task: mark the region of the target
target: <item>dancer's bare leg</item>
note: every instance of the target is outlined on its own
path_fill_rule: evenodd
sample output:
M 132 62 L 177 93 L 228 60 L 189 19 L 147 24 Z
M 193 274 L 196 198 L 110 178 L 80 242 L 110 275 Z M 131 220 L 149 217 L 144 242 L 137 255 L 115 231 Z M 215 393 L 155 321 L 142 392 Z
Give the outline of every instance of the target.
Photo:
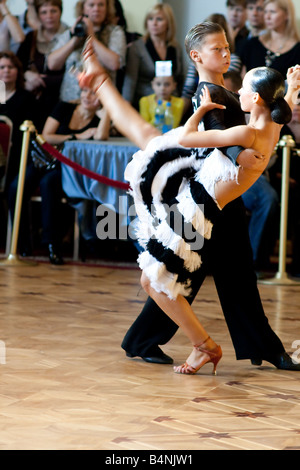
M 158 293 L 155 289 L 152 288 L 149 280 L 146 275 L 142 272 L 141 282 L 142 286 L 146 292 L 157 304 L 182 330 L 190 340 L 194 347 L 185 364 L 174 368 L 175 372 L 188 373 L 193 373 L 190 369 L 198 370 L 206 363 L 212 361 L 209 352 L 216 351 L 220 359 L 222 354 L 221 349 L 209 336 L 192 309 L 190 305 L 182 295 L 178 295 L 176 300 L 172 300 L 163 292 Z M 197 349 L 197 346 L 203 346 L 203 348 Z M 204 348 L 208 353 L 204 352 Z
M 108 112 L 112 121 L 121 134 L 127 137 L 141 149 L 145 148 L 150 140 L 154 137 L 160 135 L 160 132 L 149 123 L 145 121 L 137 111 L 132 107 L 130 103 L 123 98 L 112 82 L 104 68 L 100 65 L 94 52 L 92 40 L 90 37 L 86 42 L 85 48 L 83 54 L 84 70 L 79 77 L 79 85 L 82 87 L 89 87 L 94 91 L 104 107 Z

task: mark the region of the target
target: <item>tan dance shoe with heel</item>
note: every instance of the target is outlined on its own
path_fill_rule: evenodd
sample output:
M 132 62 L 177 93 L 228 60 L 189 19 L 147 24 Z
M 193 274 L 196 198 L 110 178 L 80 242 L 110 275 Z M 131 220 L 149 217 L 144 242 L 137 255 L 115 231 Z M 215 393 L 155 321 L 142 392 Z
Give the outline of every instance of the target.
M 205 359 L 205 355 L 202 361 L 200 357 L 200 363 L 198 367 L 194 367 L 186 362 L 180 366 L 176 366 L 173 368 L 175 373 L 186 374 L 191 375 L 196 374 L 196 372 L 206 364 L 211 362 L 213 365 L 213 370 L 212 374 L 216 376 L 216 369 L 219 362 L 222 356 L 222 351 L 221 347 L 217 344 L 213 349 L 209 350 L 202 347 L 210 338 L 209 336 L 206 340 L 199 344 L 194 346 L 195 349 L 200 352 L 207 356 Z

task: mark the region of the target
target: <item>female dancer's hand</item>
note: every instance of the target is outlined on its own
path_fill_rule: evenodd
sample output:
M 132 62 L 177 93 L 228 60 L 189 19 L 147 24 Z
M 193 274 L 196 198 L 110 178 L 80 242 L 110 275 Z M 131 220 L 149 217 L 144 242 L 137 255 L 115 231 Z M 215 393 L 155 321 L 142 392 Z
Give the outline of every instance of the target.
M 211 100 L 211 96 L 208 88 L 205 84 L 204 86 L 200 97 L 200 107 L 203 109 L 201 110 L 206 112 L 216 108 L 221 109 L 226 109 L 226 106 L 222 105 L 223 104 L 216 103 Z

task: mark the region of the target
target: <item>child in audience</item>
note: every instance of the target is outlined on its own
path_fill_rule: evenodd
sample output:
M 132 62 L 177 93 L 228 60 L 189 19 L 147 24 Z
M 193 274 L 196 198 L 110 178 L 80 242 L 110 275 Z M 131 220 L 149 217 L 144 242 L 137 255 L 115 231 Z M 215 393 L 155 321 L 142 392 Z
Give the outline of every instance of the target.
M 145 120 L 153 125 L 155 117 L 155 109 L 156 109 L 158 100 L 162 100 L 165 108 L 167 103 L 170 102 L 174 121 L 173 126 L 175 128 L 179 126 L 182 118 L 184 104 L 184 100 L 182 98 L 171 95 L 176 89 L 177 84 L 175 80 L 173 75 L 169 74 L 165 76 L 155 76 L 151 82 L 154 93 L 150 95 L 142 97 L 139 102 L 139 110 L 141 115 Z

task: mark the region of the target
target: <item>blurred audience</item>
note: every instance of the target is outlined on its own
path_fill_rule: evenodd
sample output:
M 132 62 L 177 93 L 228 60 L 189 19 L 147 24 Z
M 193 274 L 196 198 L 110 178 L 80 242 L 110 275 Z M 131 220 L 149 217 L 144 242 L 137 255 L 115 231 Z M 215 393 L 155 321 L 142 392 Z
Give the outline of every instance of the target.
M 4 82 L 5 86 L 5 102 L 0 103 L 0 114 L 9 117 L 13 123 L 13 133 L 12 140 L 13 144 L 11 148 L 6 180 L 8 186 L 18 174 L 20 162 L 20 157 L 22 146 L 23 133 L 20 129 L 20 127 L 26 119 L 35 122 L 37 114 L 37 104 L 33 95 L 24 88 L 24 77 L 22 65 L 20 61 L 14 53 L 10 51 L 0 52 L 0 80 Z
M 296 22 L 295 8 L 292 0 L 266 0 L 264 3 L 264 12 L 265 32 L 244 42 L 241 52 L 241 56 L 242 62 L 246 71 L 259 66 L 266 66 L 271 67 L 277 70 L 285 77 L 289 67 L 293 66 L 299 62 L 300 50 L 299 33 Z
M 234 43 L 234 50 L 237 55 L 240 55 L 241 47 L 243 43 L 245 38 L 249 35 L 249 31 L 246 25 L 247 15 L 246 4 L 246 0 L 226 0 L 226 14 L 230 35 Z
M 114 0 L 86 0 L 77 2 L 76 8 L 77 20 L 71 29 L 65 32 L 61 37 L 53 51 L 48 57 L 48 66 L 50 70 L 59 70 L 65 66 L 65 71 L 61 88 L 60 99 L 63 101 L 70 101 L 79 99 L 81 91 L 76 77 L 76 73 L 72 73 L 71 68 L 79 71 L 82 65 L 81 57 L 82 47 L 87 36 L 92 36 L 94 40 L 95 51 L 99 60 L 109 72 L 112 79 L 116 82 L 116 72 L 125 64 L 126 50 L 126 38 L 123 28 L 114 24 L 115 16 Z
M 40 27 L 36 30 L 30 31 L 18 50 L 17 54 L 22 63 L 25 74 L 25 88 L 34 94 L 39 103 L 40 111 L 38 118 L 35 124 L 39 132 L 42 131 L 45 121 L 54 105 L 58 100 L 63 74 L 63 68 L 59 71 L 53 72 L 48 69 L 46 60 L 47 56 L 57 43 L 61 34 L 67 29 L 67 26 L 61 22 L 62 4 L 62 0 L 35 0 L 34 4 L 40 23 Z
M 134 32 L 129 32 L 127 28 L 127 22 L 122 5 L 119 0 L 114 0 L 115 7 L 115 11 L 114 24 L 121 26 L 125 32 L 127 47 L 128 48 L 132 42 L 139 38 L 141 34 Z M 117 72 L 116 81 L 116 85 L 121 94 L 123 85 L 126 67 L 125 69 L 125 63 Z
M 169 76 L 157 76 L 152 79 L 152 88 L 154 92 L 153 94 L 142 97 L 139 103 L 139 109 L 140 113 L 144 119 L 154 125 L 155 121 L 155 113 L 158 100 L 161 100 L 165 109 L 168 102 L 173 119 L 173 128 L 179 127 L 183 113 L 184 102 L 182 98 L 174 96 L 172 93 L 176 90 L 176 83 L 173 74 Z
M 19 45 L 19 44 L 23 42 L 25 38 L 25 35 L 17 19 L 9 10 L 6 3 L 6 0 L 1 0 L 0 5 L 0 51 L 10 50 L 10 45 L 12 41 Z
M 300 157 L 291 149 L 290 169 L 289 188 L 288 217 L 288 237 L 292 243 L 292 263 L 290 268 L 292 276 L 300 277 L 300 213 L 299 209 L 300 205 Z M 284 126 L 281 132 L 281 136 L 288 135 L 292 136 L 296 144 L 296 148 L 300 149 L 300 96 L 298 99 L 298 103 L 294 108 L 291 121 L 288 125 Z M 274 165 L 270 170 L 270 176 L 271 182 L 278 194 L 278 197 L 281 198 L 282 166 L 282 149 L 278 146 L 277 153 L 278 157 Z
M 118 0 L 114 0 L 115 12 L 115 16 L 113 22 L 113 23 L 122 27 L 125 33 L 127 45 L 131 44 L 136 39 L 141 36 L 141 34 L 136 32 L 130 32 L 128 31 L 127 22 L 121 2 Z
M 33 30 L 37 30 L 40 26 L 40 22 L 35 6 L 35 0 L 26 0 L 27 7 L 24 12 L 16 17 L 23 31 L 24 35 L 28 33 Z M 17 51 L 19 46 L 19 42 L 15 42 L 12 38 L 10 48 L 15 54 Z
M 109 136 L 110 121 L 107 112 L 101 106 L 99 101 L 94 93 L 90 90 L 86 88 L 82 90 L 79 103 L 69 102 L 59 102 L 50 114 L 45 124 L 43 131 L 43 135 L 46 141 L 53 145 L 60 145 L 69 140 L 87 140 L 91 139 L 98 140 L 107 140 Z
M 250 32 L 249 33 L 248 38 L 254 37 L 258 36 L 263 33 L 265 29 L 264 18 L 264 0 L 246 0 L 247 21 L 246 24 Z
M 29 156 L 27 162 L 20 224 L 18 250 L 24 256 L 31 254 L 32 250 L 32 244 L 30 228 L 29 200 L 39 186 L 42 199 L 42 215 L 43 241 L 49 251 L 49 258 L 52 264 L 62 264 L 63 260 L 57 251 L 60 243 L 60 198 L 62 194 L 60 168 L 49 171 L 41 170 L 35 167 Z M 26 120 L 36 121 L 37 110 L 35 97 L 24 88 L 24 79 L 22 65 L 17 57 L 11 52 L 1 52 L 0 57 L 0 78 L 6 85 L 6 104 L 0 104 L 0 113 L 9 117 L 13 123 L 13 143 L 9 161 L 5 192 L 11 220 L 13 222 L 18 183 L 20 160 L 22 147 L 23 133 L 20 129 L 21 124 Z
M 139 101 L 141 97 L 149 95 L 153 93 L 151 82 L 155 75 L 155 62 L 168 60 L 172 61 L 172 74 L 174 75 L 178 88 L 176 94 L 180 94 L 183 74 L 182 50 L 175 37 L 176 29 L 174 14 L 170 5 L 166 4 L 156 4 L 150 9 L 145 18 L 144 23 L 145 35 L 132 42 L 128 50 L 127 60 L 124 81 L 122 92 L 124 98 L 128 101 L 138 110 L 139 108 Z
M 95 140 L 107 140 L 109 136 L 110 124 L 110 120 L 106 111 L 101 106 L 99 101 L 94 93 L 88 89 L 82 89 L 79 103 L 69 102 L 59 102 L 46 121 L 43 131 L 44 138 L 52 145 L 60 145 L 69 140 L 83 141 L 92 139 Z M 69 199 L 69 203 L 77 210 L 79 218 L 80 232 L 83 239 L 88 243 L 94 244 L 96 236 L 96 209 L 98 205 L 97 201 L 85 200 L 75 200 Z

